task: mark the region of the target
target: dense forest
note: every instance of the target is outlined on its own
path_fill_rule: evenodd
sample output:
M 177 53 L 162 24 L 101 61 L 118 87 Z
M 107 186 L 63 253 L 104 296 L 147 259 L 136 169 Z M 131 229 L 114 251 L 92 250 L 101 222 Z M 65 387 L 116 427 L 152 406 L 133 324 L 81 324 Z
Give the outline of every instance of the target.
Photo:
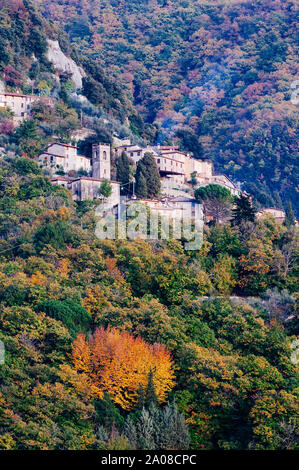
M 181 242 L 176 240 L 162 241 L 101 241 L 94 238 L 95 217 L 92 202 L 74 203 L 66 189 L 51 185 L 33 160 L 7 157 L 1 161 L 0 188 L 1 233 L 0 264 L 1 339 L 6 347 L 6 363 L 0 366 L 1 387 L 0 404 L 1 430 L 0 447 L 6 449 L 178 449 L 190 447 L 194 449 L 290 449 L 296 448 L 296 368 L 291 359 L 298 327 L 296 313 L 296 232 L 293 227 L 284 227 L 269 216 L 259 222 L 218 225 L 205 228 L 204 243 L 200 251 L 185 251 Z
M 195 0 L 154 0 L 141 2 L 134 0 L 60 0 L 34 0 L 44 8 L 44 15 L 63 27 L 78 50 L 104 67 L 127 92 L 129 99 L 135 104 L 145 120 L 158 126 L 157 141 L 176 138 L 183 130 L 188 138 L 183 139 L 184 147 L 197 155 L 212 159 L 218 170 L 243 183 L 245 189 L 255 195 L 263 206 L 284 206 L 289 198 L 295 206 L 297 196 L 298 174 L 296 163 L 298 152 L 296 136 L 298 125 L 296 106 L 291 102 L 292 84 L 298 74 L 298 34 L 296 28 L 298 21 L 298 3 L 293 0 L 232 1 L 216 0 L 209 1 Z
M 233 217 L 205 225 L 201 250 L 185 251 L 184 240 L 98 240 L 95 235 L 99 200 L 76 202 L 65 187 L 52 185 L 47 171 L 40 168 L 34 159 L 48 142 L 58 139 L 67 143 L 83 123 L 97 134 L 81 144 L 90 147 L 91 139 L 111 143 L 113 134 L 139 140 L 176 139 L 197 156 L 212 158 L 217 166 L 245 181 L 263 205 L 294 198 L 295 164 L 295 110 L 288 97 L 295 66 L 291 51 L 295 39 L 293 2 L 256 2 L 255 7 L 245 2 L 182 2 L 158 1 L 138 2 L 47 0 L 47 20 L 28 0 L 0 0 L 0 78 L 7 90 L 38 94 L 40 98 L 32 108 L 32 117 L 13 129 L 9 109 L 0 109 L 0 355 L 5 347 L 5 363 L 0 362 L 0 450 L 92 449 L 103 450 L 155 449 L 178 450 L 298 449 L 298 369 L 296 365 L 298 342 L 298 231 L 291 208 L 283 225 L 270 215 L 257 219 L 253 207 L 234 206 Z M 57 40 L 62 50 L 84 69 L 83 90 L 76 90 L 70 76 L 56 69 L 47 57 L 48 39 Z M 195 190 L 195 197 L 206 205 L 211 187 Z M 230 194 L 218 187 L 226 205 L 235 203 Z M 193 91 L 206 101 L 192 101 Z M 261 83 L 268 83 L 265 94 L 259 91 Z M 120 173 L 119 161 L 114 170 Z M 268 50 L 269 43 L 278 45 Z

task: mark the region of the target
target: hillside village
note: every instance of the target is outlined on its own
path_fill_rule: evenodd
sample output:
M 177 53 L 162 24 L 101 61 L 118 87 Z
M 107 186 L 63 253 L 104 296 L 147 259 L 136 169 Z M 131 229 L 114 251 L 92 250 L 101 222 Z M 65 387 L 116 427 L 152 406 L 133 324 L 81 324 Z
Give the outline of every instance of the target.
M 106 203 L 114 207 L 120 205 L 120 183 L 111 179 L 111 157 L 113 151 L 116 158 L 120 157 L 122 152 L 126 153 L 135 165 L 147 154 L 153 155 L 160 175 L 161 191 L 159 198 L 149 199 L 137 198 L 133 190 L 128 196 L 128 201 L 139 201 L 165 217 L 181 217 L 181 212 L 189 209 L 194 216 L 199 215 L 199 205 L 194 198 L 192 185 L 187 182 L 196 177 L 196 187 L 205 186 L 209 184 L 217 184 L 228 189 L 234 197 L 241 194 L 241 190 L 230 180 L 224 175 L 214 175 L 212 162 L 194 159 L 189 155 L 179 151 L 177 146 L 148 146 L 144 148 L 128 143 L 112 148 L 105 144 L 93 144 L 91 159 L 79 154 L 76 146 L 56 142 L 48 146 L 45 152 L 38 157 L 40 165 L 49 169 L 52 174 L 51 183 L 64 186 L 72 192 L 74 200 L 80 201 L 99 198 L 101 183 L 106 180 L 110 182 L 112 189 L 111 195 L 107 198 Z M 78 176 L 67 176 L 70 172 L 77 172 Z M 64 172 L 66 176 L 57 175 L 57 171 Z M 85 176 L 79 176 L 79 172 L 84 172 Z
M 180 151 L 177 145 L 148 145 L 144 147 L 130 143 L 130 139 L 120 139 L 115 135 L 113 146 L 102 143 L 94 144 L 92 150 L 92 159 L 80 154 L 77 146 L 70 143 L 56 142 L 50 143 L 38 157 L 39 166 L 49 171 L 52 184 L 60 185 L 70 190 L 75 201 L 93 200 L 100 197 L 100 188 L 102 183 L 107 180 L 111 185 L 111 195 L 105 199 L 106 205 L 116 209 L 120 203 L 121 189 L 121 183 L 112 179 L 111 164 L 112 156 L 117 159 L 124 151 L 135 166 L 148 153 L 154 156 L 160 177 L 161 189 L 159 197 L 149 199 L 137 198 L 134 192 L 134 175 L 132 179 L 132 190 L 127 193 L 127 204 L 137 200 L 147 206 L 153 211 L 164 217 L 181 218 L 184 211 L 189 211 L 193 217 L 200 217 L 199 203 L 194 199 L 194 189 L 212 184 L 218 185 L 229 190 L 232 196 L 240 196 L 242 192 L 240 183 L 235 183 L 225 175 L 214 172 L 213 163 L 209 160 L 198 159 L 185 152 Z M 2 91 L 0 95 L 0 107 L 11 110 L 13 114 L 13 122 L 15 127 L 31 117 L 31 106 L 39 100 L 40 96 L 36 95 L 29 95 Z M 265 213 L 269 213 L 282 222 L 285 217 L 284 210 L 277 208 L 266 208 L 260 210 L 256 216 L 260 217 Z M 79 129 L 76 135 L 88 135 L 89 131 L 85 129 Z M 53 107 L 55 100 L 46 96 L 46 103 Z M 206 220 L 212 220 L 206 212 Z

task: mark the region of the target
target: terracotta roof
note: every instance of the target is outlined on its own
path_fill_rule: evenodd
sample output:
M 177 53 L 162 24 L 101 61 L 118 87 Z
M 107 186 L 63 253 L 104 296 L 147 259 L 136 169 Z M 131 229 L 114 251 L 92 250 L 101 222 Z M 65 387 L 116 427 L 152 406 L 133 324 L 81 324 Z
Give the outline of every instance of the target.
M 55 181 L 60 180 L 69 182 L 67 181 L 69 181 L 68 178 L 62 177 L 63 176 L 58 176 L 56 177 L 51 179 L 51 181 Z
M 70 144 L 66 144 L 58 142 L 54 142 L 50 144 L 49 144 L 47 148 L 48 150 L 51 146 L 55 145 L 59 145 L 65 147 L 72 148 L 76 148 L 76 149 L 79 147 L 71 145 Z
M 115 149 L 124 148 L 137 147 L 139 146 L 131 144 L 129 145 L 124 145 L 116 146 Z
M 75 181 L 84 180 L 97 181 L 104 181 L 107 179 L 103 178 L 97 179 L 97 178 L 82 176 L 79 177 L 75 179 L 72 180 Z M 113 183 L 121 185 L 121 183 L 116 181 L 111 180 L 107 180 L 111 183 Z
M 0 95 L 5 96 L 23 97 L 30 98 L 39 98 L 39 96 L 35 95 L 28 95 L 17 93 L 4 92 L 0 92 Z
M 163 151 L 160 153 L 163 155 L 168 154 L 172 154 L 174 153 L 183 155 L 185 156 L 189 156 L 183 152 L 175 150 L 172 151 L 165 151 L 167 152 Z

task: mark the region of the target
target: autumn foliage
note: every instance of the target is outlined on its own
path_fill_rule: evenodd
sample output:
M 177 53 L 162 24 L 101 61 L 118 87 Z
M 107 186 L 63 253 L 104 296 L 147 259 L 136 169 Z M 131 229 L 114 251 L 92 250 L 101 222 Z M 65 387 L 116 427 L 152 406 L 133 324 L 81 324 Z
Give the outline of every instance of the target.
M 154 371 L 154 382 L 157 396 L 160 403 L 165 402 L 167 395 L 174 386 L 173 362 L 169 351 L 161 344 L 148 345 L 141 337 L 135 338 L 126 332 L 122 332 L 116 329 L 107 329 L 101 328 L 95 330 L 94 334 L 87 339 L 84 334 L 79 334 L 73 344 L 72 357 L 75 368 L 80 373 L 86 374 L 89 378 L 91 385 L 94 389 L 97 396 L 101 398 L 106 390 L 114 401 L 125 409 L 132 409 L 136 403 L 140 386 L 146 387 L 150 368 Z

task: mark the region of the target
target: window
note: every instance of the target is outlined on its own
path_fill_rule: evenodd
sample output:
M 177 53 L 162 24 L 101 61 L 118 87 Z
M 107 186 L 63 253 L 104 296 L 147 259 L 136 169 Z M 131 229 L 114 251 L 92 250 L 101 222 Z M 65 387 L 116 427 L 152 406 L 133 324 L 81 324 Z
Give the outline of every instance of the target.
M 157 159 L 157 163 L 160 163 L 160 159 Z
M 105 151 L 103 151 L 103 160 L 107 160 L 107 152 Z

